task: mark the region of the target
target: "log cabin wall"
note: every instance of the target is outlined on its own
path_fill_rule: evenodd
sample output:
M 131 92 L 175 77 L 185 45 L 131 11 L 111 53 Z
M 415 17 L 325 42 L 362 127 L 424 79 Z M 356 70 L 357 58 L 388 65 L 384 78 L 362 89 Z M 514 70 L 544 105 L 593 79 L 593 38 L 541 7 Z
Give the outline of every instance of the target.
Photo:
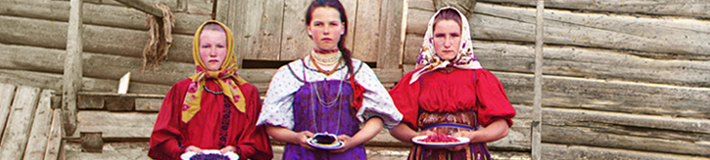
M 710 74 L 710 23 L 707 9 L 710 3 L 703 1 L 692 1 L 610 0 L 599 1 L 587 0 L 566 1 L 558 0 L 546 0 L 544 16 L 544 55 L 542 138 L 542 159 L 707 159 L 710 155 Z M 535 0 L 477 0 L 473 14 L 468 17 L 474 41 L 475 53 L 485 69 L 491 70 L 504 85 L 509 99 L 518 112 L 509 136 L 489 145 L 496 150 L 530 150 L 530 124 L 532 120 L 535 25 Z M 435 12 L 437 0 L 409 0 L 403 63 L 405 72 L 413 70 L 428 21 Z
M 710 159 L 710 95 L 710 38 L 709 3 L 702 1 L 661 2 L 649 0 L 624 1 L 620 0 L 578 0 L 574 1 L 546 0 L 545 25 L 544 74 L 542 143 L 543 159 Z M 284 63 L 304 56 L 313 45 L 306 35 L 303 19 L 308 0 L 227 1 L 197 0 L 145 0 L 169 5 L 176 17 L 176 24 L 173 30 L 174 40 L 166 61 L 154 71 L 141 71 L 141 52 L 147 40 L 146 14 L 112 0 L 84 0 L 83 93 L 79 96 L 78 128 L 74 135 L 65 135 L 62 157 L 133 159 L 146 159 L 147 142 L 164 93 L 176 82 L 192 74 L 194 69 L 191 54 L 191 43 L 194 30 L 204 21 L 212 18 L 213 10 L 216 19 L 226 23 L 234 31 L 239 58 L 248 61 Z M 469 11 L 476 54 L 485 68 L 492 71 L 504 85 L 510 100 L 518 112 L 508 137 L 489 144 L 497 159 L 529 158 L 533 84 L 535 0 L 478 0 Z M 0 0 L 0 79 L 0 83 L 32 86 L 44 89 L 61 90 L 69 9 L 69 0 Z M 374 69 L 385 86 L 391 87 L 407 72 L 413 69 L 427 23 L 436 9 L 434 0 L 343 0 L 351 23 L 346 41 L 356 58 L 378 66 Z M 367 145 L 370 159 L 403 159 L 408 151 L 407 146 L 390 137 L 385 130 Z M 240 74 L 264 93 L 275 68 L 240 69 Z M 103 154 L 83 152 L 79 142 L 81 132 L 102 132 L 102 140 L 106 141 Z M 102 92 L 116 92 L 119 80 L 126 72 L 132 72 L 128 97 Z M 400 33 L 403 26 L 405 35 Z

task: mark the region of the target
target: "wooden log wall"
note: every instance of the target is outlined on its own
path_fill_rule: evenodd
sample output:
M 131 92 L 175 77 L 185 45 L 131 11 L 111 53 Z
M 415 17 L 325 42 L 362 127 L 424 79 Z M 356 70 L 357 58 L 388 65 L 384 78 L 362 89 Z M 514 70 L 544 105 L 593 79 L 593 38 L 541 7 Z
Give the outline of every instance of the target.
M 545 0 L 545 27 L 543 76 L 542 159 L 708 159 L 710 150 L 710 73 L 710 59 L 707 51 L 710 47 L 710 24 L 707 13 L 700 11 L 710 5 L 706 2 L 687 2 L 683 1 L 663 2 L 647 0 L 626 1 L 614 0 L 595 1 L 589 0 L 569 1 Z M 530 151 L 530 124 L 532 120 L 535 17 L 535 0 L 477 0 L 473 14 L 468 17 L 476 54 L 485 69 L 492 70 L 503 85 L 518 114 L 514 119 L 515 123 L 508 137 L 490 144 L 495 150 L 511 150 Z M 434 0 L 409 0 L 403 61 L 405 72 L 413 70 L 428 21 L 436 11 Z

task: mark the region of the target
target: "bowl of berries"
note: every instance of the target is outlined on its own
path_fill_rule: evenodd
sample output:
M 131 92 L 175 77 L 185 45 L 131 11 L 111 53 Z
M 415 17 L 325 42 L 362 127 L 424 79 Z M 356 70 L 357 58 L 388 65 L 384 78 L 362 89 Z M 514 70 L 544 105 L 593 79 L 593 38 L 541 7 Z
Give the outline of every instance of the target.
M 441 133 L 434 133 L 436 134 L 417 136 L 412 138 L 412 142 L 416 144 L 421 145 L 427 146 L 435 148 L 447 148 L 452 147 L 457 145 L 466 144 L 470 142 L 470 139 L 465 137 L 454 137 Z
M 201 153 L 191 152 L 187 152 L 181 155 L 181 159 L 184 160 L 238 160 L 239 156 L 235 153 L 234 152 L 230 152 L 223 154 L 218 150 L 203 150 L 203 152 Z
M 315 135 L 307 140 L 307 143 L 311 146 L 315 148 L 326 150 L 335 150 L 340 149 L 344 147 L 344 143 L 337 139 L 337 137 L 335 134 L 325 133 L 316 133 Z

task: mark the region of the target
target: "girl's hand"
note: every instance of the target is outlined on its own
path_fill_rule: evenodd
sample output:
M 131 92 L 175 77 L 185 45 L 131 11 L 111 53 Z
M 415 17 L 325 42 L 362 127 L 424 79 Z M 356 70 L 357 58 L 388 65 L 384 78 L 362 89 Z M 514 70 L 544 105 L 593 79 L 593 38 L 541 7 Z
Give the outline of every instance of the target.
M 468 145 L 471 143 L 473 143 L 473 138 L 474 140 L 475 135 L 473 131 L 462 131 L 455 133 L 450 136 L 457 137 L 462 137 L 469 138 L 470 140 L 468 144 L 464 144 L 458 145 L 450 148 L 446 148 L 450 151 L 458 151 L 462 150 Z
M 329 152 L 336 153 L 341 153 L 345 151 L 355 147 L 356 146 L 360 144 L 348 143 L 349 141 L 350 143 L 351 137 L 347 135 L 342 134 L 344 135 L 341 135 L 337 136 L 337 138 L 342 144 L 343 142 L 343 148 L 342 148 L 338 150 L 333 150 Z
M 191 145 L 189 146 L 185 149 L 185 152 L 192 152 L 201 153 L 203 152 L 201 148 Z
M 225 154 L 231 152 L 235 152 L 236 150 L 236 148 L 230 145 L 231 146 L 227 146 L 221 149 L 220 150 L 221 154 Z
M 296 133 L 295 141 L 296 139 L 297 144 L 309 150 L 314 150 L 307 142 L 310 137 L 313 137 L 314 134 L 312 132 L 308 131 L 304 131 Z

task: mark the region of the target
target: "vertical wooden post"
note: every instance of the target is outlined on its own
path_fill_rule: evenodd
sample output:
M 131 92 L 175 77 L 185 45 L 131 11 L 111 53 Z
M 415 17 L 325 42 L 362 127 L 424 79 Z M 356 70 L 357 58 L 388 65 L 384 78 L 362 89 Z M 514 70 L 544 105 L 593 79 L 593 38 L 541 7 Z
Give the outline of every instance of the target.
M 384 70 L 393 69 L 399 69 L 399 63 L 401 60 L 400 52 L 403 52 L 402 34 L 401 30 L 403 13 L 402 13 L 405 6 L 403 6 L 404 2 L 403 0 L 381 0 L 380 20 L 379 24 L 380 28 L 380 32 L 379 36 L 380 38 L 378 56 L 377 63 L 377 67 Z
M 83 48 L 82 39 L 83 27 L 82 16 L 83 0 L 70 0 L 70 12 L 67 39 L 67 53 L 65 58 L 62 93 L 63 96 L 62 101 L 62 122 L 66 135 L 72 135 L 76 128 L 76 115 L 77 93 L 80 89 L 82 84 L 82 54 Z
M 243 42 L 241 35 L 244 33 L 234 33 L 243 31 L 245 24 L 239 22 L 244 22 L 245 16 L 248 15 L 241 10 L 238 10 L 240 5 L 246 5 L 247 1 L 218 0 L 212 2 L 216 4 L 216 11 L 215 20 L 219 21 L 223 23 L 232 30 L 234 39 L 234 46 L 233 51 L 235 52 L 235 56 L 237 56 L 237 62 L 238 68 L 242 68 L 243 64 L 244 55 L 243 55 L 247 48 L 243 46 L 244 40 Z
M 537 0 L 536 21 L 536 31 L 535 54 L 535 60 L 534 83 L 534 90 L 533 119 L 531 127 L 532 130 L 531 135 L 532 141 L 531 139 L 532 148 L 531 152 L 533 160 L 541 160 L 541 110 L 542 88 L 542 76 L 543 68 L 542 70 L 543 62 L 543 34 L 544 30 L 543 23 L 544 4 L 544 0 Z

